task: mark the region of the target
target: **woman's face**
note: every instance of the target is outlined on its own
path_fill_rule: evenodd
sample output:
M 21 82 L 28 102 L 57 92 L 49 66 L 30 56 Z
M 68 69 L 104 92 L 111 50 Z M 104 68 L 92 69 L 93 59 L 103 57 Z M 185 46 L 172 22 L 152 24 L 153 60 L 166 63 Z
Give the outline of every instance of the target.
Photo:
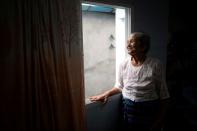
M 144 53 L 144 48 L 140 46 L 140 42 L 138 41 L 136 37 L 135 38 L 133 34 L 127 41 L 127 46 L 128 54 L 132 55 L 133 56 L 137 56 L 145 54 Z

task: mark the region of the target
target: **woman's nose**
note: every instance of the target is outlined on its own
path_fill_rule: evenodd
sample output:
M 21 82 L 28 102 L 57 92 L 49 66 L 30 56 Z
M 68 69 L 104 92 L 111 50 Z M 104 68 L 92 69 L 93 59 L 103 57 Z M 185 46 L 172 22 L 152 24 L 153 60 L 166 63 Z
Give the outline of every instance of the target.
M 132 42 L 131 44 L 130 42 L 127 46 L 127 47 L 132 48 L 133 46 Z

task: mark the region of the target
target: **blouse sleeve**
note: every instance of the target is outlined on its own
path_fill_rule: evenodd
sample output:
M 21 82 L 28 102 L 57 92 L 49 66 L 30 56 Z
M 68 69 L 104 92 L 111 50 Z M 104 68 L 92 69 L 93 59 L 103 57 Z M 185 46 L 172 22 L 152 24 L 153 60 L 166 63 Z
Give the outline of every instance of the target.
M 115 83 L 114 87 L 118 88 L 123 89 L 124 84 L 123 83 L 123 72 L 122 63 L 119 67 L 117 78 Z
M 156 89 L 160 99 L 166 99 L 170 97 L 166 82 L 165 76 L 164 69 L 163 65 L 159 62 L 156 67 L 156 78 L 157 80 Z

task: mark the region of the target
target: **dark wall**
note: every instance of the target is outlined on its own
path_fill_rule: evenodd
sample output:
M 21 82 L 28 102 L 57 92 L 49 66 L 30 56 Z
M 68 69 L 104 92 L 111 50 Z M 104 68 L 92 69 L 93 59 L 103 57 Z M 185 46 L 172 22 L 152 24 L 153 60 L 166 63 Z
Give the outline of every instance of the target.
M 196 6 L 195 2 L 190 0 L 186 1 L 171 0 L 169 6 L 170 4 L 169 13 L 169 39 L 167 51 L 167 80 L 168 86 L 170 90 L 172 101 L 171 112 L 168 123 L 169 130 L 177 129 L 190 130 L 197 130 L 197 96 L 196 77 L 195 78 L 196 72 L 197 63 L 196 65 L 197 57 L 197 46 L 196 31 L 197 27 L 196 12 Z
M 150 34 L 151 38 L 151 48 L 149 54 L 150 55 L 159 58 L 165 65 L 166 61 L 166 54 L 168 35 L 168 13 L 169 9 L 168 0 L 136 0 L 133 2 L 134 10 L 134 23 L 131 24 L 134 24 L 134 31 L 144 31 Z
M 108 99 L 107 103 L 103 104 L 105 103 L 97 102 L 86 105 L 86 113 L 87 127 L 88 131 L 121 131 L 121 101 L 122 95 L 120 94 L 118 94 L 113 96 Z
M 197 26 L 196 21 L 197 23 L 196 14 L 196 6 L 195 1 L 191 0 L 184 1 L 172 0 L 170 2 L 169 19 L 169 31 L 172 32 L 178 31 L 181 30 L 189 31 L 193 31 L 197 29 Z

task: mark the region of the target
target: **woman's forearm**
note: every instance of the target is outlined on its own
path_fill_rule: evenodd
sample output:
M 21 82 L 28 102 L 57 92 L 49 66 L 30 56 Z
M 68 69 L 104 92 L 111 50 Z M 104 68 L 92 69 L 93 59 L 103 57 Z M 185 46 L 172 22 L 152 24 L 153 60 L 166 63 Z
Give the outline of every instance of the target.
M 105 96 L 107 96 L 108 97 L 121 92 L 122 90 L 118 88 L 114 87 L 112 89 L 105 92 L 104 91 Z

